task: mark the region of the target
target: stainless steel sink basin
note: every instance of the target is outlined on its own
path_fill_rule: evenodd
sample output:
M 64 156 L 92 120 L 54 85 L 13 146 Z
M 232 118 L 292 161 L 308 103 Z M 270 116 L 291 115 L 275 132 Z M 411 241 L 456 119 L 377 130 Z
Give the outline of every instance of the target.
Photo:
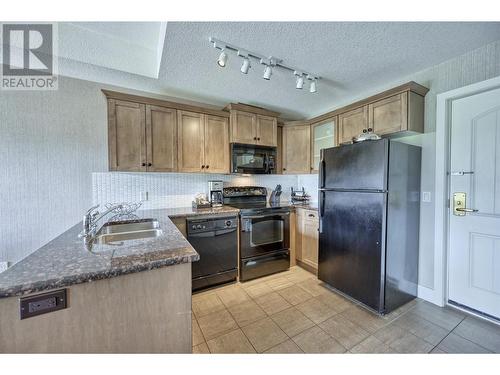
M 118 243 L 129 240 L 135 240 L 145 238 L 152 238 L 160 236 L 163 233 L 159 225 L 158 219 L 144 219 L 140 220 L 136 220 L 128 222 L 107 223 L 96 233 L 94 244 L 111 244 Z

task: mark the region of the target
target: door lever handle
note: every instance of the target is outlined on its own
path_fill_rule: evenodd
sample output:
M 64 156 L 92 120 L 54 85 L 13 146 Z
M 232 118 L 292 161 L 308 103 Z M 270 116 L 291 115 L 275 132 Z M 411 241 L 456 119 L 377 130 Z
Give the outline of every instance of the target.
M 476 212 L 480 211 L 478 209 L 464 208 L 455 208 L 456 211 L 465 212 L 471 213 L 472 212 Z

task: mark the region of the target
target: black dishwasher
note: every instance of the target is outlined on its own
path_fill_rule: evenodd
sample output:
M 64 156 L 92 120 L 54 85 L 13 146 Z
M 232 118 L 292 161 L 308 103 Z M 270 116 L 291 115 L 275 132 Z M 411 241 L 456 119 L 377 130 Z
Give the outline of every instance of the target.
M 238 220 L 238 216 L 202 216 L 190 217 L 186 219 L 187 229 L 187 239 L 200 255 L 200 260 L 192 263 L 192 289 L 197 290 L 224 283 L 236 280 L 238 272 L 237 268 L 238 256 L 237 240 Z

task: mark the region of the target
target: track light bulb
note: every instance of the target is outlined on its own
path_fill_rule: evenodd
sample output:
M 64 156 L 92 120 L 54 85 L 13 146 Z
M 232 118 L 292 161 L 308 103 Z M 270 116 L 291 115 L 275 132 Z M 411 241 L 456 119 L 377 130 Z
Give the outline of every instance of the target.
M 316 91 L 316 81 L 314 78 L 312 81 L 311 79 L 310 88 L 310 93 L 315 93 Z
M 226 52 L 225 54 L 225 50 L 223 49 L 219 56 L 218 60 L 218 64 L 220 67 L 224 67 L 226 66 L 227 58 L 228 58 Z
M 296 89 L 303 89 L 304 81 L 304 76 L 302 75 L 297 75 L 296 84 Z
M 272 74 L 272 69 L 270 65 L 266 65 L 266 67 L 264 71 L 263 78 L 267 80 L 270 80 L 270 78 Z
M 248 58 L 249 57 L 245 57 L 244 59 L 243 57 L 243 63 L 240 70 L 243 74 L 247 74 L 250 67 L 251 67 L 250 62 Z

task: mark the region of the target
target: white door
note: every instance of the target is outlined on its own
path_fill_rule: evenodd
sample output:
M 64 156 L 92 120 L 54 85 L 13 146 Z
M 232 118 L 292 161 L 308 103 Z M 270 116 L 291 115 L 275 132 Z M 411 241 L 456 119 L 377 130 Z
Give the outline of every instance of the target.
M 500 319 L 500 88 L 452 101 L 451 111 L 452 118 L 451 127 L 451 160 L 450 211 L 448 278 L 448 300 Z M 468 212 L 463 216 L 453 215 L 453 193 L 466 193 L 466 208 L 477 210 L 477 212 Z

